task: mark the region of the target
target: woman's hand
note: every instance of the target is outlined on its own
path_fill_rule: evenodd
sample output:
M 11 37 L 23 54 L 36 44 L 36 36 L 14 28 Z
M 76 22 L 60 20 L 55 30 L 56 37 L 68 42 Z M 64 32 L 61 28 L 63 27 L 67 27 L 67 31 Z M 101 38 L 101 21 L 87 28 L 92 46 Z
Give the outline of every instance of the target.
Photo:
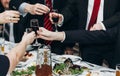
M 27 45 L 31 44 L 34 40 L 36 35 L 35 36 L 35 32 L 28 33 L 28 34 L 25 32 L 22 38 L 22 41 L 20 42 L 23 42 Z

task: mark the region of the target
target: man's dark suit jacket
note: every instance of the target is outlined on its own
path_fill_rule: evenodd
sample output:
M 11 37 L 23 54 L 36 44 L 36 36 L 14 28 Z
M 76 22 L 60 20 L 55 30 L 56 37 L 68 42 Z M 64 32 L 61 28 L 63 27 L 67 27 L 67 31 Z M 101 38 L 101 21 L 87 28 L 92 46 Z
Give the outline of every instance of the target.
M 65 18 L 64 22 L 66 22 L 70 20 L 73 16 L 78 18 L 79 22 L 79 26 L 80 30 L 81 28 L 85 29 L 87 20 L 87 14 L 88 10 L 87 12 L 88 8 L 88 0 L 68 0 L 68 4 L 65 9 L 62 13 L 64 16 L 64 20 Z M 107 29 L 109 27 L 114 27 L 114 25 L 118 23 L 119 21 L 120 23 L 120 10 L 119 3 L 120 5 L 120 0 L 113 0 L 115 1 L 111 0 L 104 0 L 104 11 L 103 16 L 104 14 L 103 23 Z
M 120 25 L 118 25 L 105 31 L 102 30 L 98 31 L 87 31 L 83 30 L 69 31 L 65 31 L 66 35 L 66 38 L 64 42 L 66 43 L 79 42 L 81 44 L 88 44 L 92 45 L 92 44 L 96 45 L 97 44 L 101 44 L 102 46 L 102 44 L 106 45 L 105 44 L 107 45 L 112 44 L 113 49 L 114 48 L 110 58 L 111 58 L 111 60 L 110 65 L 111 63 L 110 67 L 115 68 L 115 65 L 120 63 L 120 47 L 119 49 L 120 45 Z M 95 50 L 98 52 L 99 52 L 99 50 Z M 102 52 L 105 53 L 106 53 L 106 51 Z
M 69 3 L 66 7 L 64 11 L 62 11 L 62 13 L 64 16 L 64 23 L 68 22 L 71 18 L 71 17 L 75 17 L 78 18 L 78 29 L 85 30 L 86 25 L 87 21 L 88 0 L 68 0 L 68 4 Z M 100 66 L 101 62 L 99 62 L 103 59 L 99 59 L 104 52 L 105 55 L 105 51 L 107 51 L 112 52 L 114 48 L 112 44 L 107 44 L 107 45 L 105 44 L 101 45 L 103 44 L 83 44 L 81 45 L 80 43 L 80 47 L 83 59 L 84 60 L 97 64 L 99 64 Z M 104 11 L 103 15 L 104 15 L 103 21 L 102 21 L 105 26 L 107 29 L 115 26 L 120 22 L 120 10 L 119 3 L 120 5 L 120 0 L 104 0 Z M 82 33 L 78 34 L 74 37 L 76 37 L 80 38 L 77 36 L 82 35 L 80 34 Z M 92 42 L 94 43 L 95 40 L 93 38 Z M 106 40 L 106 38 L 103 38 L 103 40 Z M 96 33 L 95 35 L 99 37 Z M 88 38 L 89 40 L 89 37 L 86 37 L 86 39 Z M 83 41 L 85 42 L 87 43 L 87 41 Z M 89 54 L 90 56 L 87 55 Z M 105 57 L 108 55 L 104 56 Z M 94 59 L 96 58 L 97 60 Z M 90 36 L 89 34 L 88 36 Z M 108 56 L 110 56 L 109 54 Z M 97 61 L 98 59 L 98 63 Z M 110 59 L 109 61 L 111 61 Z M 97 56 L 94 56 L 95 55 Z M 93 61 L 90 61 L 91 60 Z

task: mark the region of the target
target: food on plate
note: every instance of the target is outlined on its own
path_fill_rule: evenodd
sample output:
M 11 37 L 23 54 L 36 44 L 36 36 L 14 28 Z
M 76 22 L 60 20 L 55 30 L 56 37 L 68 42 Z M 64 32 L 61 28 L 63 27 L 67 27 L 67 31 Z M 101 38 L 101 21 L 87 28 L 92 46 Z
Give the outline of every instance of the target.
M 81 66 L 73 64 L 72 60 L 69 58 L 65 60 L 64 63 L 56 63 L 54 67 L 53 66 L 53 71 L 58 74 L 61 75 L 70 75 L 81 74 L 83 72 L 83 68 Z
M 24 56 L 26 57 L 30 57 L 34 55 L 33 54 L 28 52 L 26 52 Z
M 26 62 L 27 60 L 33 56 L 33 54 L 28 52 L 27 51 L 21 60 L 22 62 Z
M 54 61 L 63 62 L 67 59 L 69 58 L 74 62 L 81 61 L 83 59 L 81 57 L 72 55 L 55 55 L 57 56 L 52 56 L 52 58 Z
M 32 76 L 32 75 L 34 72 L 36 67 L 33 65 L 34 66 L 29 66 L 28 68 L 24 70 L 25 69 L 20 70 L 16 70 L 12 72 L 11 76 Z

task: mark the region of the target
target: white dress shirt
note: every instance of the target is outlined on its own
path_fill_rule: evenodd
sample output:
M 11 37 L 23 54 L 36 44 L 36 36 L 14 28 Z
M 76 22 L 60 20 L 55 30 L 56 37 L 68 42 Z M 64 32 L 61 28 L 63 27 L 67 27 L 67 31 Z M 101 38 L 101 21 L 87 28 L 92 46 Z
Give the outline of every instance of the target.
M 100 7 L 98 13 L 98 15 L 96 23 L 101 23 L 103 28 L 105 28 L 103 22 L 102 24 L 103 18 L 104 6 L 104 0 L 101 0 Z M 89 1 L 88 4 L 88 11 L 87 18 L 86 29 L 87 31 L 88 27 L 92 13 L 93 8 L 94 4 L 94 0 L 87 0 Z

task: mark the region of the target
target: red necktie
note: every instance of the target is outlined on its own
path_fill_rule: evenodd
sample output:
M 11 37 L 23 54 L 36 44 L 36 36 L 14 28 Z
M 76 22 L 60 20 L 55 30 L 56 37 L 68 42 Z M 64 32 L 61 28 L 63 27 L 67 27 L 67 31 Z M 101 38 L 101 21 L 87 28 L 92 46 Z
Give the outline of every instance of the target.
M 100 1 L 102 0 L 94 0 L 94 4 L 92 13 L 90 21 L 88 26 L 88 30 L 90 30 L 90 29 L 96 22 L 97 18 L 100 5 Z
M 49 19 L 49 14 L 50 13 L 44 15 L 44 26 L 47 30 L 52 31 L 53 29 L 51 21 Z M 50 9 L 51 12 L 52 8 L 52 0 L 45 0 L 46 6 L 48 6 Z M 45 42 L 47 45 L 52 43 L 50 42 L 52 41 L 45 41 Z

